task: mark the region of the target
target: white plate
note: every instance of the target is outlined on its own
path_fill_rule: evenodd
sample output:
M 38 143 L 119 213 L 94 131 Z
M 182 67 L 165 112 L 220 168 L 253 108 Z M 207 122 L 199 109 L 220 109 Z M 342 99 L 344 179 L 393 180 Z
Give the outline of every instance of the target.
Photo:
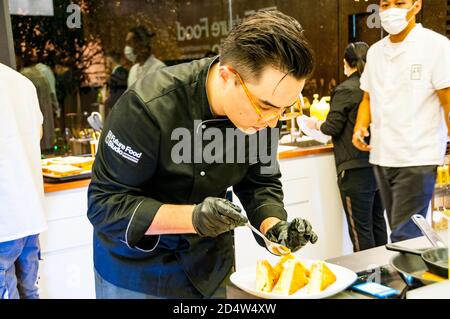
M 332 296 L 348 288 L 357 278 L 356 273 L 346 268 L 337 265 L 325 263 L 336 276 L 336 281 L 328 287 L 325 290 L 315 294 L 308 294 L 308 285 L 302 288 L 292 295 L 283 295 L 272 293 L 263 292 L 256 289 L 256 264 L 254 267 L 250 267 L 239 270 L 231 275 L 230 280 L 238 287 L 246 292 L 255 296 L 267 299 L 319 299 Z M 315 260 L 312 260 L 300 258 L 304 265 L 309 268 Z

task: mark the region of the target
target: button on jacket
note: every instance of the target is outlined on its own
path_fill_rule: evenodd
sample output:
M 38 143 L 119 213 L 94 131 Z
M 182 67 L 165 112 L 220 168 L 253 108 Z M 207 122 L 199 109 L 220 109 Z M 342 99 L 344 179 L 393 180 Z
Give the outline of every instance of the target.
M 218 60 L 205 59 L 189 63 L 165 68 L 137 82 L 122 96 L 114 107 L 104 127 L 88 193 L 88 217 L 94 227 L 94 267 L 104 279 L 120 287 L 153 295 L 172 298 L 198 298 L 210 296 L 228 274 L 234 262 L 233 237 L 231 231 L 215 238 L 201 237 L 195 234 L 150 236 L 144 236 L 162 204 L 194 204 L 202 202 L 207 196 L 224 197 L 228 187 L 232 186 L 244 207 L 251 223 L 257 228 L 266 217 L 276 217 L 285 220 L 287 216 L 282 203 L 283 196 L 277 160 L 272 170 L 264 171 L 268 158 L 267 154 L 277 154 L 278 137 L 270 139 L 262 153 L 255 157 L 241 144 L 228 142 L 222 147 L 216 147 L 215 158 L 230 155 L 245 154 L 245 161 L 231 163 L 218 161 L 213 162 L 202 160 L 201 154 L 212 148 L 213 140 L 202 142 L 192 138 L 183 153 L 178 147 L 182 136 L 211 133 L 221 133 L 225 137 L 227 130 L 237 129 L 227 118 L 215 118 L 209 108 L 205 85 L 210 65 Z M 275 134 L 277 130 L 265 129 L 269 137 Z M 249 145 L 249 137 L 242 134 L 235 139 L 244 138 Z M 184 161 L 173 155 L 180 154 Z

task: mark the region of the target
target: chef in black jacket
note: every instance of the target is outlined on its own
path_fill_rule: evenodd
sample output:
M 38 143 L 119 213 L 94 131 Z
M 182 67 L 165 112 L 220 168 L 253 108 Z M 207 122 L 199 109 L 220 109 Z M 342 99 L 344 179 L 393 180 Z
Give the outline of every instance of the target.
M 287 108 L 296 103 L 307 77 L 312 73 L 314 64 L 312 51 L 303 35 L 303 29 L 296 20 L 277 11 L 261 11 L 232 30 L 223 44 L 220 57 L 204 59 L 163 69 L 137 82 L 119 99 L 104 127 L 88 193 L 88 217 L 94 227 L 94 262 L 97 298 L 225 298 L 225 284 L 234 264 L 233 229 L 249 221 L 273 241 L 281 243 L 296 251 L 309 242 L 315 243 L 318 239 L 309 222 L 299 217 L 287 223 L 287 215 L 283 205 L 283 195 L 278 164 L 276 157 L 279 133 L 279 119 Z M 247 215 L 243 215 L 239 208 L 224 199 L 227 187 L 232 187 L 242 203 Z M 219 139 L 230 132 L 236 133 L 236 137 Z M 249 149 L 259 144 L 256 157 Z M 203 139 L 195 138 L 203 133 Z
M 359 251 L 387 244 L 387 233 L 383 207 L 371 164 L 369 162 L 369 153 L 360 151 L 353 146 L 352 141 L 353 131 L 359 105 L 362 99 L 363 93 L 360 87 L 360 78 L 365 66 L 366 57 L 369 46 L 362 42 L 348 44 L 344 56 L 344 72 L 348 79 L 339 85 L 332 94 L 330 112 L 324 122 L 313 119 L 309 120 L 308 127 L 319 130 L 323 133 L 332 137 L 338 178 L 338 184 L 344 209 L 346 214 L 349 232 L 354 251 Z

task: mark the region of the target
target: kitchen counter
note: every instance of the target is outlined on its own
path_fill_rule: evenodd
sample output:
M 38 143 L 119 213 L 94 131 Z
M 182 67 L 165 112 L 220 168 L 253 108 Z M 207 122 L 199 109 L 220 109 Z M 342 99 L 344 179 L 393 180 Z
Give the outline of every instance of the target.
M 61 191 L 74 189 L 83 188 L 88 186 L 91 180 L 92 179 L 81 179 L 83 180 L 78 180 L 69 182 L 59 183 L 44 183 L 44 192 L 47 193 L 57 192 Z
M 332 145 L 325 145 L 323 146 L 304 147 L 290 148 L 292 147 L 287 148 L 279 147 L 283 150 L 279 152 L 278 156 L 279 160 L 299 157 L 319 154 L 330 153 L 334 150 Z M 72 189 L 83 188 L 88 186 L 91 180 L 88 179 L 81 180 L 63 183 L 44 183 L 44 189 L 45 193 L 49 193 Z
M 287 150 L 283 150 L 279 152 L 278 156 L 279 160 L 291 158 L 295 158 L 300 157 L 312 155 L 331 153 L 333 152 L 333 147 L 332 143 L 327 145 L 316 146 L 308 147 L 300 147 L 294 148 Z M 283 146 L 280 146 L 281 149 L 283 149 Z
M 357 273 L 370 270 L 381 266 L 388 265 L 390 260 L 398 252 L 389 251 L 383 246 L 348 255 L 326 260 L 327 262 L 345 267 Z M 255 299 L 259 298 L 245 292 L 233 285 L 227 286 L 227 299 Z M 401 242 L 396 244 L 406 247 L 419 249 L 422 248 L 430 247 L 430 243 L 426 237 L 422 236 L 417 238 Z M 330 298 L 334 299 L 366 299 L 370 298 L 354 292 L 347 290 Z M 439 235 L 445 242 L 448 235 L 444 232 Z

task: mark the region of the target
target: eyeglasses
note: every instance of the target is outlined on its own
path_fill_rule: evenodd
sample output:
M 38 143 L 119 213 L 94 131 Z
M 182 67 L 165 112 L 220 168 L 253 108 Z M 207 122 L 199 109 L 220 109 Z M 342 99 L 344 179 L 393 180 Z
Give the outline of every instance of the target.
M 302 115 L 303 97 L 300 92 L 300 94 L 297 98 L 295 105 L 299 108 L 300 112 L 293 112 L 285 114 L 286 110 L 290 107 L 285 107 L 279 108 L 280 110 L 264 116 L 263 111 L 258 105 L 253 94 L 249 90 L 245 84 L 242 78 L 237 71 L 232 69 L 232 71 L 237 77 L 243 89 L 256 113 L 258 114 L 259 118 L 263 121 L 268 125 L 268 122 L 277 119 L 277 121 L 287 121 L 293 119 L 298 116 Z

